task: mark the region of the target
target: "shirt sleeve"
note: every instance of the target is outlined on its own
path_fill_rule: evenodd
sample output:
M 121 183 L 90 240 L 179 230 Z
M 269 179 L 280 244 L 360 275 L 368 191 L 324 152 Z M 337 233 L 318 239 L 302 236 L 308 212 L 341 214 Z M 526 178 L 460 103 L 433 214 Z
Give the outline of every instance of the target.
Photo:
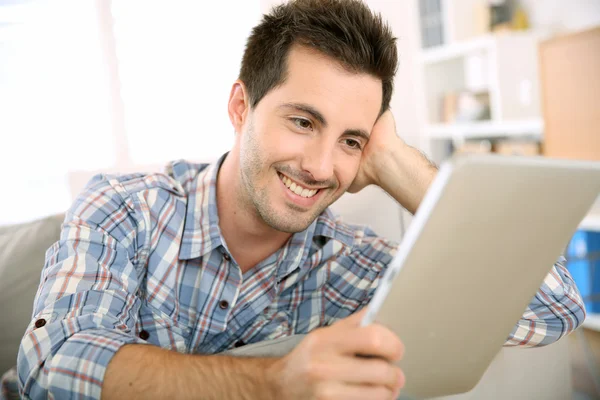
M 542 346 L 550 344 L 573 331 L 585 321 L 586 311 L 582 299 L 575 283 L 565 266 L 565 258 L 561 256 L 546 277 L 542 285 L 526 309 L 522 317 L 513 329 L 504 346 L 523 346 L 527 347 Z
M 39 287 L 34 302 L 33 316 L 20 345 L 17 368 L 20 395 L 24 398 L 33 399 L 50 398 L 63 399 L 100 398 L 102 381 L 109 361 L 121 346 L 131 343 L 146 343 L 133 335 L 140 304 L 137 293 L 143 274 L 144 256 L 143 245 L 146 238 L 146 225 L 133 199 L 125 197 L 118 189 L 118 182 L 98 175 L 91 181 L 66 214 L 59 241 L 48 249 Z

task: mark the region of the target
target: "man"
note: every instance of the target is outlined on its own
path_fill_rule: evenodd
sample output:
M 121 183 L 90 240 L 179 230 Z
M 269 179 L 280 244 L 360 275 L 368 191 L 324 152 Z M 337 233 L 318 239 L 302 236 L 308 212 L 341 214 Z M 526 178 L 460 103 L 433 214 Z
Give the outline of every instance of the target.
M 404 383 L 403 373 L 392 363 L 402 357 L 402 341 L 383 326 L 358 327 L 363 312 L 356 312 L 368 303 L 397 245 L 362 227 L 345 225 L 326 208 L 347 191 L 355 192 L 372 183 L 380 186 L 411 212 L 415 212 L 437 170 L 418 151 L 406 145 L 396 134 L 389 106 L 397 60 L 395 41 L 388 27 L 359 1 L 298 0 L 275 8 L 252 32 L 245 51 L 239 79 L 232 86 L 227 110 L 236 134 L 234 147 L 214 165 L 198 165 L 179 161 L 170 166 L 166 175 L 97 176 L 68 211 L 60 240 L 48 250 L 31 323 L 23 339 L 18 359 L 18 374 L 22 396 L 29 398 L 104 398 L 301 399 L 308 398 L 355 399 L 387 399 L 396 397 Z M 557 263 L 507 340 L 506 345 L 536 346 L 551 343 L 576 328 L 586 315 L 577 289 L 565 268 Z M 310 333 L 289 355 L 281 358 L 239 358 L 214 354 L 245 344 L 297 334 Z

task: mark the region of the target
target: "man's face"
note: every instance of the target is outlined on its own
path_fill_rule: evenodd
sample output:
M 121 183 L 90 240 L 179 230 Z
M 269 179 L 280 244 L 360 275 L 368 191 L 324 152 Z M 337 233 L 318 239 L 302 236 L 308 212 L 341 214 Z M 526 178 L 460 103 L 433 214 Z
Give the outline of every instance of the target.
M 298 232 L 306 229 L 319 214 L 346 191 L 356 176 L 360 165 L 362 152 L 367 143 L 370 132 L 378 116 L 382 99 L 381 81 L 369 75 L 349 73 L 332 60 L 307 48 L 294 46 L 288 55 L 288 77 L 282 85 L 271 90 L 248 115 L 243 132 L 237 136 L 241 173 L 243 203 L 247 206 L 253 206 L 258 214 L 270 227 L 283 232 Z

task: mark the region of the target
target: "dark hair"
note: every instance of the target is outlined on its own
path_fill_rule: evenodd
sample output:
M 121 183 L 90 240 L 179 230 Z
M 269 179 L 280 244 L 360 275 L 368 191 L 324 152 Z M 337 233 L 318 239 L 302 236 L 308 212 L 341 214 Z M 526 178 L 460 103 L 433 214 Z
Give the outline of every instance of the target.
M 336 60 L 347 70 L 356 73 L 366 73 L 382 80 L 382 102 L 380 114 L 388 109 L 393 89 L 393 80 L 397 67 L 397 58 L 396 39 L 392 34 L 390 27 L 382 19 L 381 14 L 374 14 L 365 4 L 358 0 L 291 0 L 290 2 L 274 7 L 270 14 L 265 14 L 260 24 L 255 27 L 248 39 L 242 61 L 239 79 L 243 81 L 248 90 L 251 106 L 255 107 L 268 92 L 285 81 L 287 70 L 287 56 L 292 45 L 297 44 L 312 48 Z

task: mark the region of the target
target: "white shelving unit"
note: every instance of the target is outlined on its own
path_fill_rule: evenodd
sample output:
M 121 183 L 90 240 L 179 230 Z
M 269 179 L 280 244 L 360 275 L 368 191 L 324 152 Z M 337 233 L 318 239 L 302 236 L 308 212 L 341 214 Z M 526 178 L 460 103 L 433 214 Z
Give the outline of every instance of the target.
M 457 58 L 460 58 L 472 53 L 485 50 L 489 48 L 493 45 L 494 39 L 494 35 L 486 35 L 477 38 L 451 44 L 431 48 L 423 50 L 421 57 L 421 62 L 424 64 L 433 64 L 442 62 Z
M 458 2 L 442 0 L 445 45 L 423 49 L 417 61 L 422 69 L 424 84 L 425 117 L 424 130 L 428 150 L 434 161 L 440 163 L 451 155 L 452 145 L 459 145 L 468 139 L 493 139 L 504 138 L 542 141 L 544 125 L 541 115 L 537 45 L 544 37 L 536 33 L 529 32 L 475 35 L 471 14 L 463 11 L 473 9 L 478 0 L 465 0 Z M 442 123 L 444 94 L 462 91 L 488 92 L 491 119 L 479 121 Z M 600 200 L 580 225 L 580 229 L 600 231 Z M 588 313 L 583 327 L 600 331 L 600 314 Z
M 479 138 L 514 137 L 530 137 L 537 140 L 541 139 L 543 131 L 543 121 L 540 117 L 515 121 L 503 121 L 499 122 L 489 121 L 481 121 L 469 123 L 439 124 L 428 125 L 426 129 L 430 139 L 455 139 L 460 138 L 464 139 Z
M 488 34 L 422 50 L 419 60 L 423 73 L 425 92 L 425 123 L 424 130 L 431 155 L 436 162 L 440 162 L 450 156 L 450 144 L 469 139 L 523 138 L 538 141 L 543 137 L 543 122 L 541 117 L 537 57 L 537 44 L 540 37 L 532 32 L 511 32 L 499 34 Z M 489 99 L 489 119 L 485 120 L 446 123 L 442 121 L 444 95 L 465 92 L 486 93 Z

